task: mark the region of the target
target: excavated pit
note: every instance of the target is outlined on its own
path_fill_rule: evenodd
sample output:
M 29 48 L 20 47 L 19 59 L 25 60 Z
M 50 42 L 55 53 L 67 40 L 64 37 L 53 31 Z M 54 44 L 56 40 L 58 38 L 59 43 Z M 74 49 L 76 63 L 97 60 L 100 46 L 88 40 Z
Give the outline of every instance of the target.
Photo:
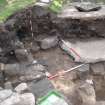
M 5 23 L 5 29 L 0 28 L 0 35 L 4 35 L 8 36 L 7 38 L 0 36 L 0 46 L 2 50 L 0 53 L 0 62 L 6 64 L 4 65 L 13 64 L 14 60 L 19 63 L 24 59 L 24 57 L 18 56 L 16 52 L 17 49 L 27 49 L 35 59 L 39 61 L 43 65 L 46 67 L 47 71 L 53 74 L 54 74 L 58 71 L 66 70 L 78 64 L 74 62 L 72 58 L 64 51 L 60 48 L 59 43 L 60 39 L 68 39 L 77 40 L 77 39 L 81 40 L 92 39 L 105 38 L 105 14 L 102 12 L 105 10 L 105 6 L 101 6 L 103 7 L 98 11 L 93 12 L 84 12 L 82 13 L 77 11 L 76 8 L 75 9 L 73 5 L 66 9 L 69 13 L 70 14 L 66 16 L 65 11 L 62 11 L 62 13 L 58 15 L 50 11 L 46 8 L 45 8 L 38 6 L 30 7 L 26 9 L 20 11 L 9 17 Z M 88 79 L 93 81 L 93 86 L 95 90 L 96 96 L 97 101 L 105 101 L 105 93 L 104 95 L 105 89 L 105 62 L 98 62 L 100 63 L 93 64 L 89 64 L 89 68 L 88 72 L 84 73 L 78 70 L 72 72 L 67 74 L 64 76 L 59 77 L 53 80 L 51 80 L 56 89 L 57 89 L 67 96 L 69 100 L 73 103 L 75 103 L 72 105 L 82 105 L 80 101 L 77 97 L 75 93 L 77 88 L 82 84 Z M 13 75 L 9 75 L 8 71 L 3 71 L 3 79 L 2 86 L 6 81 L 10 81 L 15 85 L 21 82 L 21 76 L 15 76 L 18 74 L 13 73 Z M 46 44 L 43 40 L 47 38 L 49 38 L 50 42 Z M 34 71 L 32 70 L 33 71 L 29 71 L 28 75 L 32 75 Z M 22 80 L 25 81 L 24 77 L 22 73 Z M 29 24 L 31 20 L 32 24 Z M 99 13 L 99 16 L 96 15 Z M 4 27 L 2 24 L 1 27 Z M 19 72 L 18 70 L 17 73 Z

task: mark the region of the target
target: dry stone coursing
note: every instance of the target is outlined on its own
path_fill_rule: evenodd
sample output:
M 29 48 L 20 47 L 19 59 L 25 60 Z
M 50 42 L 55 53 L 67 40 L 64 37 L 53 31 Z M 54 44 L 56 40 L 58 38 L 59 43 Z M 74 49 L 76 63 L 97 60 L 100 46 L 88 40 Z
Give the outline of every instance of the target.
M 92 12 L 80 12 L 77 10 L 76 9 L 74 4 L 70 4 L 73 6 L 65 7 L 61 13 L 62 14 L 64 14 L 58 16 L 51 11 L 47 8 L 43 7 L 36 5 L 38 6 L 31 7 L 25 10 L 21 10 L 20 12 L 16 13 L 10 17 L 8 18 L 7 22 L 12 19 L 16 19 L 15 25 L 16 29 L 17 35 L 19 38 L 20 39 L 22 39 L 26 37 L 31 37 L 32 35 L 32 33 L 30 27 L 31 27 L 29 24 L 30 20 L 32 20 L 32 25 L 33 29 L 34 39 L 37 40 L 37 36 L 38 38 L 41 34 L 42 38 L 44 36 L 52 36 L 52 35 L 64 37 L 77 38 L 85 38 L 85 40 L 88 36 L 88 38 L 95 37 L 104 37 L 104 28 L 105 20 L 104 22 L 105 15 L 103 11 L 104 11 L 105 7 L 103 5 L 102 8 L 101 7 L 100 11 Z M 86 4 L 78 3 L 76 5 L 82 4 L 80 5 L 84 5 Z M 68 14 L 70 15 L 68 19 L 66 16 Z M 89 17 L 86 15 L 90 14 L 91 16 Z M 32 14 L 30 14 L 30 11 L 34 13 Z M 29 19 L 28 16 L 31 15 L 31 16 Z M 99 15 L 95 15 L 95 13 L 97 14 Z M 63 18 L 62 20 L 62 16 L 64 16 Z M 96 17 L 96 19 L 93 18 Z M 79 17 L 82 16 L 84 17 Z
M 13 83 L 17 81 L 18 84 L 18 81 L 25 82 L 35 80 L 42 78 L 43 78 L 45 77 L 45 73 L 44 73 L 46 70 L 45 66 L 44 66 L 40 64 L 31 64 L 33 63 L 29 64 L 31 63 L 25 63 L 27 64 L 23 63 L 22 64 L 16 63 L 18 64 L 9 64 L 5 65 L 5 70 L 4 68 L 5 75 L 8 79 L 12 81 Z M 13 78 L 15 79 L 12 79 Z
M 61 22 L 60 20 L 58 25 L 60 30 L 61 29 L 63 35 L 70 37 L 78 37 L 82 39 L 83 37 L 85 40 L 86 36 L 87 38 L 92 37 L 104 37 L 105 33 L 104 35 L 105 32 L 103 31 L 104 27 L 105 20 L 105 16 L 104 9 L 105 11 L 105 6 L 101 6 L 101 7 L 102 8 L 97 11 L 85 12 L 81 12 L 77 10 L 78 9 L 74 7 L 76 6 L 77 8 L 77 6 L 86 8 L 90 8 L 89 7 L 89 5 L 93 5 L 92 4 L 88 2 L 88 3 L 82 2 L 84 3 L 74 3 L 64 7 L 65 8 L 61 10 L 63 11 L 59 13 L 61 14 L 58 14 L 59 19 L 61 19 Z M 93 7 L 94 6 L 90 7 L 93 8 Z M 86 6 L 87 4 L 88 6 Z
M 45 73 L 47 69 L 46 70 L 46 66 L 44 66 L 41 64 L 39 64 L 39 61 L 35 61 L 35 60 L 32 62 L 27 62 L 29 63 L 25 62 L 20 63 L 8 64 L 2 64 L 2 68 L 1 66 L 2 72 L 1 70 L 2 74 L 1 72 L 2 76 L 2 78 L 0 78 L 1 79 L 0 84 L 2 86 L 8 87 L 7 88 L 7 89 L 12 87 L 8 84 L 8 82 L 12 82 L 13 86 L 14 84 L 18 84 L 22 82 L 26 82 L 34 80 L 37 80 L 45 77 Z

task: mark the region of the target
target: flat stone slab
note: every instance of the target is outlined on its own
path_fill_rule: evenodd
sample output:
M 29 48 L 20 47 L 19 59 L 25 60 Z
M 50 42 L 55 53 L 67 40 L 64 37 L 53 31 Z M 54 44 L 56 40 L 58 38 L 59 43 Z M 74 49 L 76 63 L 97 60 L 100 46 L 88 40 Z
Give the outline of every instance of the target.
M 105 61 L 105 39 L 98 39 L 94 40 L 80 41 L 72 42 L 68 41 L 64 41 L 66 42 L 66 45 L 63 44 L 61 47 L 64 49 L 66 49 L 69 54 L 73 56 L 76 62 L 81 62 L 85 63 L 83 62 L 88 63 L 93 63 L 101 61 Z M 71 49 L 73 50 L 70 50 Z
M 46 94 L 54 89 L 54 88 L 51 82 L 46 78 L 45 78 L 43 79 L 42 79 L 38 81 L 33 81 L 29 86 L 29 90 L 38 98 L 40 98 L 46 95 L 48 95 Z
M 85 2 L 84 4 L 82 3 L 72 3 L 71 5 L 65 6 L 62 10 L 60 14 L 58 14 L 58 17 L 64 19 L 62 18 L 76 19 L 81 19 L 85 20 L 94 19 L 103 18 L 104 17 L 105 19 L 105 11 L 104 13 L 105 9 L 105 6 L 103 5 L 101 5 L 101 9 L 100 9 L 96 11 L 87 12 L 83 12 L 77 11 L 79 10 L 74 7 L 76 6 L 85 5 Z

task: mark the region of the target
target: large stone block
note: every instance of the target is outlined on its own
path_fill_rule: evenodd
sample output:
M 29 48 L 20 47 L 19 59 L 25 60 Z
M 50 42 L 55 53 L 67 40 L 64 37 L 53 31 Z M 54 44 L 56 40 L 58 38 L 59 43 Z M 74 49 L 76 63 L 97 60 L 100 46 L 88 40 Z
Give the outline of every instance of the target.
M 90 68 L 91 72 L 95 75 L 104 75 L 105 73 L 104 63 L 102 62 L 99 63 L 91 64 Z
M 58 44 L 58 40 L 57 36 L 50 36 L 52 37 L 47 37 L 39 41 L 40 45 L 42 49 L 46 49 L 54 47 Z
M 78 96 L 80 100 L 81 104 L 82 105 L 95 105 L 96 101 L 96 97 L 94 88 L 92 87 L 94 86 L 89 85 L 91 84 L 86 83 L 82 85 L 78 88 L 78 90 L 77 91 L 79 96 Z

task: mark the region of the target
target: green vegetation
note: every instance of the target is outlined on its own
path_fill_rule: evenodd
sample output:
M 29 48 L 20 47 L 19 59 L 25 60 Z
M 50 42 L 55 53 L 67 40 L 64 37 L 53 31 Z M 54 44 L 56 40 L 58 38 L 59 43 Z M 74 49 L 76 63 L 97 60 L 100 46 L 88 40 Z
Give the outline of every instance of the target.
M 34 5 L 36 0 L 0 0 L 0 22 L 2 22 L 6 20 L 10 15 L 19 10 L 28 6 L 33 5 Z M 51 7 L 50 5 L 50 9 L 51 9 L 56 12 L 62 7 L 62 1 L 75 1 L 73 0 L 54 0 L 52 3 Z M 105 4 L 105 0 L 93 0 L 91 1 L 97 2 L 104 2 Z M 88 1 L 86 0 L 84 0 L 84 1 Z M 92 0 L 88 0 L 89 1 L 90 1 Z
M 30 5 L 31 5 L 35 4 L 35 0 L 7 0 L 9 1 L 4 0 L 0 0 L 0 22 L 2 22 L 6 20 L 10 15 L 17 11 Z M 10 3 L 10 1 L 11 1 L 11 2 Z
M 53 0 L 50 6 L 50 9 L 55 12 L 59 12 L 63 5 L 66 0 Z

